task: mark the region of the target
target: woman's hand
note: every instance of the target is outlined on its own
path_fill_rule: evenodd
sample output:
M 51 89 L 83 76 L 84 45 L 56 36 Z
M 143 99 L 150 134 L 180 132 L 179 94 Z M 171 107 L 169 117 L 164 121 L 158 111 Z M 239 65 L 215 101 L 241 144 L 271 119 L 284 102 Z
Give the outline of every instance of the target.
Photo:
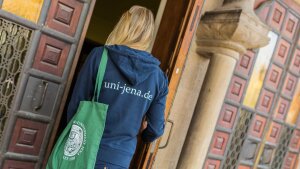
M 140 133 L 144 131 L 142 130 L 145 130 L 146 129 L 148 124 L 146 120 L 143 120 L 140 128 Z

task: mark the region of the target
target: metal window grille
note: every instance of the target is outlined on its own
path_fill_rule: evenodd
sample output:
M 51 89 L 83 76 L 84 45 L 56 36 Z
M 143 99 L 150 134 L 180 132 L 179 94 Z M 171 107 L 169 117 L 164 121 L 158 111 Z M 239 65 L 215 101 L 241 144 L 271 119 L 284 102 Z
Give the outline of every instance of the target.
M 4 128 L 8 115 L 9 114 L 16 90 L 16 88 L 20 75 L 26 55 L 26 54 L 32 34 L 32 30 L 12 22 L 6 20 L 0 17 L 0 142 L 2 141 L 2 137 Z
M 223 169 L 234 169 L 236 168 L 238 159 L 241 152 L 242 147 L 244 142 L 246 138 L 248 127 L 249 129 L 251 119 L 252 117 L 252 113 L 248 111 L 244 110 L 242 110 L 237 124 L 235 128 L 234 134 L 227 154 Z

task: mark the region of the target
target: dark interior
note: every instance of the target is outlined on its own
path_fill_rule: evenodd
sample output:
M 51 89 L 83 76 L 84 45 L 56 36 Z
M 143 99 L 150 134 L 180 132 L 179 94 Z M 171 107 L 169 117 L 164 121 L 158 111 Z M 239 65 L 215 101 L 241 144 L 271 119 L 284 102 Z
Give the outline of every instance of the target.
M 97 0 L 95 6 L 94 10 L 85 39 L 83 45 L 81 53 L 77 65 L 73 79 L 64 112 L 66 112 L 68 105 L 70 99 L 73 92 L 73 88 L 77 78 L 76 78 L 82 66 L 92 49 L 99 46 L 103 46 L 108 36 L 123 13 L 128 10 L 131 6 L 136 5 L 144 6 L 152 11 L 155 16 L 160 4 L 160 0 L 150 0 L 152 1 L 146 0 L 121 0 L 123 1 L 115 0 Z M 63 113 L 60 124 L 59 130 L 57 134 L 59 135 L 62 131 L 66 125 L 66 113 Z

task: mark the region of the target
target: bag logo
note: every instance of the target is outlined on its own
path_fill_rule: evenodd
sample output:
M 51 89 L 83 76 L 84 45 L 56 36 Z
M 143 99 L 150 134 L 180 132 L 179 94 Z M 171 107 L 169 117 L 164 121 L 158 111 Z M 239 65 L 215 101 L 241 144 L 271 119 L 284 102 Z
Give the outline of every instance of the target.
M 64 157 L 62 157 L 66 160 L 74 160 L 76 155 L 78 155 L 83 151 L 85 143 L 86 143 L 86 131 L 84 126 L 85 125 L 80 122 L 76 121 L 74 121 L 68 138 L 64 147 Z

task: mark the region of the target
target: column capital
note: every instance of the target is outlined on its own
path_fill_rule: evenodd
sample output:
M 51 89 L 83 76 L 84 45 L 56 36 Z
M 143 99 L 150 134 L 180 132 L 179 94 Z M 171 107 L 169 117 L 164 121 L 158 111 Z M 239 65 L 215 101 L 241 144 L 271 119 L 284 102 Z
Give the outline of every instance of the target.
M 209 57 L 213 55 L 214 54 L 220 54 L 225 55 L 234 59 L 237 60 L 239 59 L 240 53 L 244 53 L 246 52 L 246 48 L 238 43 L 232 41 L 220 40 L 211 40 L 207 39 L 209 40 L 201 40 L 197 41 L 198 46 L 197 47 L 196 51 L 202 56 Z
M 224 6 L 225 7 L 214 11 L 206 12 L 202 18 L 198 27 L 197 32 L 197 42 L 199 49 L 198 51 L 201 53 L 201 49 L 205 49 L 205 47 L 218 47 L 227 48 L 235 51 L 241 54 L 245 53 L 247 49 L 259 48 L 268 44 L 269 40 L 268 36 L 269 28 L 263 23 L 259 19 L 254 13 L 250 12 L 241 8 L 228 9 L 226 6 L 231 6 L 231 3 Z
M 243 9 L 243 10 L 251 13 L 254 14 L 253 7 L 254 9 L 255 0 L 224 0 L 223 3 L 223 7 L 222 5 L 221 10 L 224 9 L 222 10 L 229 9 Z

